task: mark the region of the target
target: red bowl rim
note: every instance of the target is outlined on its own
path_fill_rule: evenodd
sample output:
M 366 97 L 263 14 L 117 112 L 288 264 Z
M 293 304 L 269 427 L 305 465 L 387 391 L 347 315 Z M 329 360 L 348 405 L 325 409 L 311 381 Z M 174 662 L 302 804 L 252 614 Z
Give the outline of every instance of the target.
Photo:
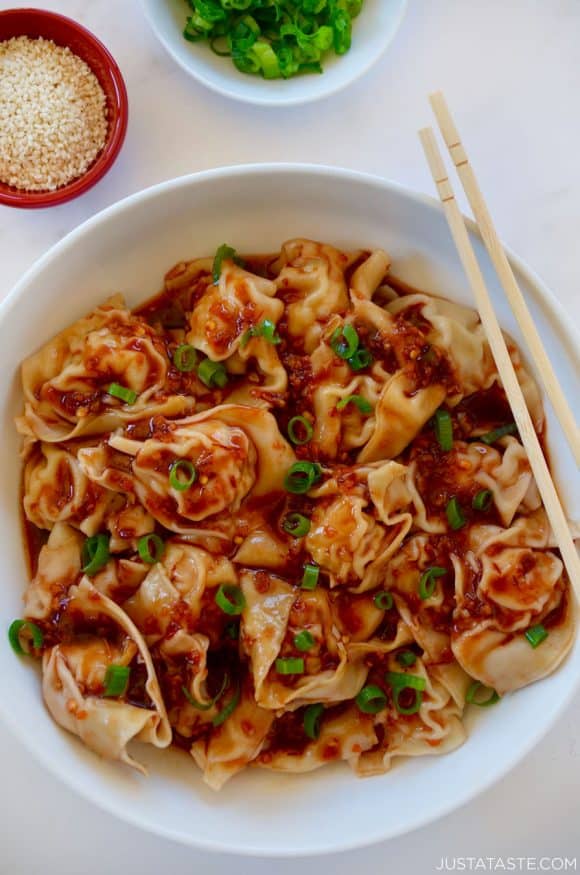
M 114 105 L 107 140 L 100 154 L 84 174 L 71 182 L 54 191 L 38 192 L 28 192 L 15 189 L 12 191 L 0 190 L 0 204 L 24 209 L 49 207 L 65 203 L 80 195 L 96 184 L 108 171 L 116 159 L 125 138 L 128 121 L 128 98 L 125 83 L 119 66 L 107 48 L 93 33 L 71 18 L 51 11 L 32 8 L 17 8 L 0 11 L 0 19 L 28 15 L 37 19 L 41 29 L 42 20 L 60 21 L 66 30 L 76 32 L 84 41 L 89 43 L 102 58 L 109 73 L 114 92 Z

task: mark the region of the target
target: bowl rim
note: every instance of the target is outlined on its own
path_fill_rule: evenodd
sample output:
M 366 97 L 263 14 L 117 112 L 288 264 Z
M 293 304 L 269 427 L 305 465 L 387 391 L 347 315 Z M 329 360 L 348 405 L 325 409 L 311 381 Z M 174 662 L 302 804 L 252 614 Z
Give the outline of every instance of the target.
M 79 177 L 53 191 L 0 190 L 0 205 L 23 209 L 37 209 L 60 205 L 78 197 L 96 184 L 109 170 L 116 160 L 125 139 L 128 123 L 128 94 L 122 73 L 114 57 L 100 39 L 83 25 L 68 16 L 49 10 L 27 7 L 9 9 L 0 11 L 0 21 L 12 18 L 29 18 L 39 23 L 39 31 L 42 27 L 42 22 L 50 21 L 60 24 L 69 35 L 72 31 L 84 42 L 90 45 L 102 59 L 113 88 L 114 95 L 112 117 L 105 145 L 89 168 Z M 61 44 L 68 46 L 68 40 Z M 86 62 L 93 72 L 91 65 Z
M 525 742 L 514 750 L 509 759 L 499 765 L 491 763 L 487 775 L 473 787 L 465 781 L 463 791 L 455 794 L 453 799 L 442 804 L 429 816 L 419 815 L 410 819 L 404 830 L 390 830 L 386 818 L 384 830 L 374 835 L 350 840 L 346 835 L 334 842 L 314 849 L 293 845 L 276 852 L 259 846 L 237 845 L 225 847 L 217 841 L 198 836 L 186 836 L 179 830 L 166 827 L 133 812 L 129 807 L 117 801 L 114 794 L 106 795 L 75 780 L 74 770 L 62 771 L 41 746 L 35 745 L 32 732 L 26 733 L 7 709 L 0 707 L 0 719 L 40 764 L 72 790 L 104 811 L 141 830 L 192 847 L 223 854 L 274 859 L 312 857 L 358 849 L 399 837 L 436 821 L 460 808 L 490 788 L 519 764 L 549 731 L 569 705 L 580 686 L 580 671 L 545 723 L 533 729 Z M 132 194 L 98 212 L 70 232 L 35 261 L 0 303 L 0 329 L 12 308 L 26 292 L 27 288 L 48 265 L 80 240 L 95 227 L 137 204 L 142 205 L 164 193 L 188 185 L 209 182 L 215 179 L 232 179 L 238 176 L 270 176 L 274 174 L 303 175 L 352 182 L 393 192 L 414 202 L 432 213 L 442 213 L 442 206 L 437 199 L 389 179 L 371 174 L 327 165 L 292 163 L 256 163 L 245 165 L 231 165 L 184 175 L 155 184 Z M 564 308 L 536 273 L 506 245 L 506 253 L 511 263 L 533 287 L 569 346 L 571 355 L 580 348 L 580 331 L 566 318 Z M 480 236 L 475 223 L 466 217 L 467 228 L 476 235 Z
M 211 75 L 207 75 L 201 70 L 195 69 L 183 61 L 178 52 L 174 50 L 172 41 L 164 37 L 155 24 L 150 5 L 148 0 L 139 0 L 143 12 L 153 34 L 176 64 L 190 76 L 214 92 L 233 100 L 257 106 L 282 107 L 299 106 L 329 97 L 352 85 L 367 73 L 374 64 L 378 62 L 388 49 L 398 33 L 408 8 L 408 0 L 399 0 L 399 11 L 394 21 L 389 38 L 364 60 L 351 76 L 342 81 L 330 84 L 315 93 L 306 93 L 292 97 L 274 96 L 252 96 L 243 89 L 238 91 L 233 87 L 217 84 Z

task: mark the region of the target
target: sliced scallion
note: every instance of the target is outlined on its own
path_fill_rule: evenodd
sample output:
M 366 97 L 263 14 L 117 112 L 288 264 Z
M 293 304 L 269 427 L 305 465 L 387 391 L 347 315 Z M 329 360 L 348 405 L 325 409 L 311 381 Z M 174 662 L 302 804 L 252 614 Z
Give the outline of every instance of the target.
M 388 591 L 384 591 L 379 593 L 374 596 L 373 601 L 375 606 L 379 609 L 384 611 L 388 611 L 392 609 L 394 603 L 392 594 Z
M 469 687 L 466 694 L 466 703 L 470 704 L 474 704 L 480 707 L 488 707 L 493 705 L 500 700 L 500 696 L 494 689 L 487 687 L 479 681 L 473 681 Z
M 466 523 L 466 519 L 458 499 L 454 495 L 448 502 L 446 506 L 446 514 L 449 525 L 454 530 L 460 530 Z
M 305 461 L 295 463 L 290 467 L 286 475 L 284 483 L 285 489 L 292 494 L 303 494 L 307 492 L 321 479 L 322 473 L 320 465 L 309 461 Z
M 435 591 L 436 587 L 436 579 L 446 575 L 446 569 L 438 566 L 431 566 L 421 574 L 419 582 L 419 594 L 421 599 L 424 600 L 431 598 Z
M 536 648 L 546 640 L 549 634 L 548 632 L 542 624 L 536 624 L 525 631 L 525 636 L 532 648 Z
M 109 536 L 103 533 L 89 537 L 84 543 L 81 556 L 82 562 L 82 572 L 90 576 L 94 576 L 100 569 L 104 567 L 110 558 L 109 543 Z
M 282 527 L 285 532 L 293 537 L 298 538 L 306 536 L 310 530 L 311 522 L 308 518 L 299 513 L 291 513 L 286 516 L 282 524 Z
M 356 352 L 359 346 L 359 338 L 356 329 L 350 323 L 343 326 L 336 328 L 331 337 L 330 345 L 336 355 L 342 359 L 347 360 L 351 358 Z
M 246 601 L 242 590 L 237 586 L 233 584 L 221 584 L 216 593 L 215 597 L 215 601 L 219 608 L 225 613 L 230 616 L 235 616 L 241 614 L 246 605 Z
M 313 427 L 307 418 L 301 415 L 293 416 L 288 423 L 287 432 L 291 442 L 298 446 L 302 446 L 311 440 L 313 435 Z
M 108 386 L 107 392 L 109 395 L 118 399 L 129 405 L 133 405 L 137 400 L 138 394 L 133 390 L 114 382 Z
M 117 665 L 109 665 L 105 674 L 105 681 L 103 697 L 120 697 L 125 693 L 128 683 L 131 669 L 127 666 Z
M 373 409 L 372 404 L 360 395 L 349 395 L 339 401 L 336 406 L 337 410 L 342 410 L 350 403 L 354 404 L 358 409 L 361 414 L 368 415 L 372 413 Z
M 517 425 L 513 422 L 512 422 L 486 433 L 478 438 L 476 438 L 489 446 L 501 438 L 507 435 L 512 435 L 517 433 Z
M 187 491 L 195 482 L 197 478 L 197 470 L 195 466 L 190 460 L 184 459 L 178 459 L 171 463 L 169 471 L 169 480 L 171 487 L 175 490 L 180 492 Z
M 173 355 L 173 363 L 177 370 L 184 373 L 189 373 L 194 369 L 197 363 L 198 357 L 196 349 L 189 344 L 182 344 L 177 347 Z
M 302 630 L 294 636 L 293 642 L 295 647 L 302 652 L 306 652 L 312 649 L 316 643 L 313 635 L 307 630 Z
M 161 560 L 165 551 L 165 544 L 161 537 L 154 533 L 149 533 L 139 538 L 137 545 L 139 555 L 143 562 L 153 565 Z
M 200 364 L 197 371 L 197 374 L 201 382 L 209 388 L 224 388 L 228 382 L 228 375 L 225 366 L 220 362 L 215 362 L 206 357 Z
M 284 675 L 304 674 L 305 668 L 304 659 L 301 657 L 281 657 L 276 659 L 275 664 L 276 670 L 279 674 Z
M 305 733 L 311 740 L 317 740 L 320 734 L 320 725 L 322 716 L 324 712 L 324 706 L 321 704 L 313 704 L 306 708 L 304 713 L 303 724 Z
M 355 698 L 355 702 L 360 711 L 366 714 L 377 714 L 386 707 L 387 702 L 387 698 L 383 690 L 377 685 L 371 684 L 363 687 Z
M 435 434 L 438 442 L 441 448 L 444 452 L 450 451 L 453 446 L 453 428 L 451 416 L 448 410 L 440 408 L 435 412 L 434 421 Z
M 479 490 L 474 497 L 472 501 L 472 506 L 474 510 L 483 511 L 487 511 L 491 507 L 492 499 L 492 492 L 489 490 Z
M 193 697 L 187 688 L 183 685 L 181 689 L 188 703 L 198 710 L 204 711 L 208 711 L 216 704 L 223 694 L 229 683 L 229 677 L 227 673 L 225 673 L 219 691 L 209 702 L 205 703 L 200 702 Z
M 311 591 L 315 589 L 318 583 L 319 575 L 320 571 L 319 567 L 313 564 L 307 564 L 304 569 L 304 571 L 301 585 L 302 589 Z
M 30 652 L 22 646 L 21 633 L 24 632 L 31 638 L 33 649 L 41 649 L 44 640 L 44 636 L 40 628 L 34 623 L 30 621 L 19 619 L 15 619 L 10 625 L 8 632 L 9 641 L 15 653 L 19 655 L 30 655 Z

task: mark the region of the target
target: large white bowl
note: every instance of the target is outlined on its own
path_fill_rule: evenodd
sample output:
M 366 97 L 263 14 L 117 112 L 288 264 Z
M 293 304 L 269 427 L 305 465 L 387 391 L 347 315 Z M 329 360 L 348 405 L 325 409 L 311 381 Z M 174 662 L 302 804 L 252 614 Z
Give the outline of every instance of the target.
M 2 560 L 1 628 L 21 612 L 21 596 L 26 581 L 18 509 L 19 487 L 18 441 L 12 421 L 21 404 L 17 375 L 20 359 L 114 291 L 123 291 L 132 305 L 158 291 L 165 271 L 178 260 L 209 253 L 225 240 L 242 251 L 274 251 L 285 238 L 302 235 L 334 242 L 340 246 L 381 245 L 394 255 L 395 272 L 410 282 L 466 303 L 471 300 L 439 206 L 432 200 L 376 178 L 330 168 L 274 165 L 223 169 L 176 179 L 132 196 L 91 219 L 58 244 L 31 269 L 0 307 L 0 413 L 4 447 L 0 464 L 0 540 Z M 155 751 L 142 745 L 138 754 L 150 767 L 150 779 L 98 759 L 70 735 L 56 727 L 43 707 L 37 668 L 30 660 L 16 658 L 6 642 L 0 649 L 0 712 L 34 756 L 73 788 L 112 813 L 150 831 L 205 848 L 252 854 L 291 855 L 329 852 L 369 844 L 415 828 L 459 806 L 503 775 L 541 738 L 576 690 L 580 676 L 580 645 L 555 675 L 503 700 L 496 708 L 468 714 L 469 740 L 451 755 L 399 762 L 389 775 L 357 780 L 347 767 L 329 767 L 306 776 L 285 776 L 257 770 L 238 776 L 217 795 L 205 788 L 193 763 L 180 751 Z M 512 259 L 568 398 L 579 398 L 577 344 L 557 304 L 537 278 L 517 260 Z M 549 423 L 550 448 L 571 511 L 580 516 L 578 474 L 554 422 Z M 499 294 L 496 300 L 503 324 L 522 342 Z M 487 259 L 483 257 L 484 271 L 496 293 Z
M 397 32 L 407 6 L 407 0 L 365 0 L 362 12 L 353 23 L 353 37 L 352 46 L 348 53 L 340 57 L 331 55 L 324 61 L 324 74 L 299 75 L 288 80 L 268 80 L 239 72 L 229 59 L 215 55 L 207 44 L 186 42 L 182 34 L 187 17 L 191 12 L 185 0 L 141 0 L 143 10 L 155 34 L 172 57 L 184 70 L 213 90 L 235 99 L 256 104 L 279 106 L 305 103 L 335 93 L 357 79 L 373 65 L 386 50 Z

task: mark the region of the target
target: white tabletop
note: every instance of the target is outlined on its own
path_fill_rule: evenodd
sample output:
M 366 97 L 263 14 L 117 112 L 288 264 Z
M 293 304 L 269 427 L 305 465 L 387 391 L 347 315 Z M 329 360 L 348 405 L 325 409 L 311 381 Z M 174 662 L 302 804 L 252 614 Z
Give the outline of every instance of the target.
M 572 0 L 411 0 L 404 24 L 387 56 L 359 83 L 331 99 L 307 107 L 283 110 L 257 109 L 223 99 L 194 82 L 167 57 L 142 19 L 138 0 L 35 0 L 34 5 L 60 11 L 84 23 L 104 41 L 121 65 L 130 95 L 130 119 L 127 141 L 117 165 L 97 187 L 69 205 L 31 213 L 0 207 L 0 295 L 4 295 L 33 260 L 80 222 L 123 196 L 166 178 L 219 165 L 263 161 L 304 161 L 340 165 L 388 176 L 414 188 L 432 192 L 431 182 L 415 132 L 431 119 L 426 94 L 443 87 L 454 110 L 503 238 L 542 275 L 577 325 L 580 321 L 580 164 L 578 160 L 580 71 L 580 1 Z M 241 861 L 242 872 L 310 875 L 326 867 L 337 875 L 366 870 L 414 875 L 435 870 L 444 858 L 503 858 L 514 857 L 512 868 L 546 869 L 544 858 L 571 858 L 580 852 L 577 799 L 580 786 L 580 704 L 574 704 L 535 751 L 495 787 L 458 812 L 414 834 L 367 850 L 342 854 L 325 861 Z M 206 875 L 226 875 L 237 861 L 183 847 L 127 827 L 78 797 L 39 767 L 0 723 L 0 872 L 15 875 L 101 875 L 115 873 L 202 872 Z M 479 861 L 465 859 L 464 868 L 482 871 Z M 502 865 L 494 859 L 485 863 L 491 871 Z M 15 4 L 0 0 L 0 11 Z

